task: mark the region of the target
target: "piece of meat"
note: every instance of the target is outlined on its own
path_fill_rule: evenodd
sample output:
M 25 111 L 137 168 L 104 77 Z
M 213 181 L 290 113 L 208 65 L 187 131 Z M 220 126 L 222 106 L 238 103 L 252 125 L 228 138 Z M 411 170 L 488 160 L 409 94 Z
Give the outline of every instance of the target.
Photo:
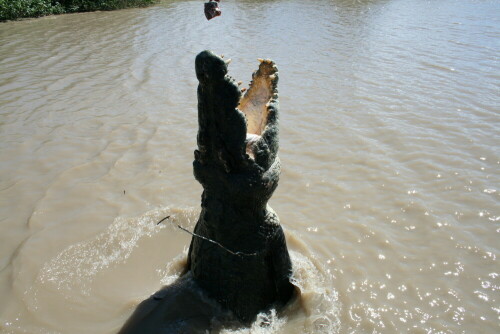
M 218 2 L 221 0 L 209 0 L 211 1 L 205 3 L 204 8 L 204 12 L 207 19 L 207 20 L 211 20 L 213 18 L 221 15 L 221 11 L 219 7 L 218 6 Z

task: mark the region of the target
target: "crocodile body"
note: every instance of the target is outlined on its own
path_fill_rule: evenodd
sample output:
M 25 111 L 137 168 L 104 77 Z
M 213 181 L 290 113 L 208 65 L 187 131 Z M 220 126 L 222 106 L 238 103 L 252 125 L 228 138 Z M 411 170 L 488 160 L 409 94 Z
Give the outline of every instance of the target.
M 289 280 L 292 267 L 283 232 L 277 215 L 267 204 L 278 184 L 280 172 L 280 162 L 278 156 L 278 73 L 275 64 L 269 60 L 261 60 L 259 68 L 253 75 L 249 89 L 243 94 L 238 85 L 227 73 L 227 61 L 209 51 L 204 51 L 196 57 L 196 73 L 199 81 L 198 92 L 198 117 L 199 121 L 198 144 L 193 164 L 195 177 L 203 186 L 201 213 L 194 232 L 219 244 L 201 238 L 193 237 L 188 254 L 188 265 L 196 282 L 224 307 L 230 310 L 243 322 L 252 321 L 258 313 L 272 306 L 286 303 L 294 290 Z
M 288 302 L 295 290 L 290 282 L 292 267 L 284 235 L 277 215 L 267 204 L 278 184 L 280 172 L 280 161 L 278 157 L 278 73 L 273 61 L 262 59 L 259 68 L 252 76 L 252 81 L 245 95 L 234 80 L 227 75 L 227 61 L 209 51 L 203 51 L 196 58 L 196 73 L 199 81 L 198 92 L 198 114 L 199 128 L 193 164 L 194 175 L 204 188 L 201 201 L 201 211 L 189 249 L 186 274 L 175 283 L 162 289 L 140 304 L 121 330 L 120 334 L 143 333 L 213 333 L 224 327 L 251 323 L 259 313 L 274 307 L 278 309 Z

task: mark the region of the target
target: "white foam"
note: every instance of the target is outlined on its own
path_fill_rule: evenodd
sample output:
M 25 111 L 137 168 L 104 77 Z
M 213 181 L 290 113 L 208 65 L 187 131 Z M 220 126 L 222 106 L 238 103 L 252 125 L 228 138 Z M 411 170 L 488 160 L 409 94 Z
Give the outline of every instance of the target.
M 111 225 L 103 232 L 90 240 L 83 241 L 68 247 L 53 259 L 44 265 L 39 274 L 38 279 L 39 283 L 53 283 L 58 290 L 65 289 L 69 290 L 75 288 L 79 290 L 85 295 L 89 295 L 91 283 L 96 275 L 101 271 L 113 264 L 123 263 L 129 257 L 141 238 L 153 236 L 165 228 L 175 228 L 173 224 L 164 223 L 157 225 L 160 220 L 168 215 L 175 216 L 184 222 L 191 224 L 192 209 L 185 210 L 166 208 L 161 208 L 150 211 L 139 217 L 127 218 L 117 217 Z
M 271 334 L 280 333 L 287 334 L 292 333 L 331 334 L 340 332 L 340 317 L 339 319 L 340 308 L 337 291 L 333 287 L 332 279 L 315 259 L 313 255 L 305 255 L 301 252 L 291 250 L 290 253 L 294 268 L 291 282 L 299 289 L 300 293 L 296 300 L 291 302 L 281 314 L 277 314 L 275 310 L 265 313 L 259 314 L 255 322 L 248 328 L 242 328 L 235 330 L 223 330 L 220 334 Z M 296 239 L 297 235 L 292 237 Z
M 338 333 L 340 329 L 340 321 L 339 319 L 340 305 L 338 301 L 338 293 L 333 287 L 332 279 L 322 267 L 319 262 L 315 260 L 313 255 L 308 256 L 296 251 L 290 251 L 291 256 L 294 268 L 292 279 L 293 284 L 299 288 L 300 292 L 300 302 L 306 314 L 304 321 L 304 333 Z

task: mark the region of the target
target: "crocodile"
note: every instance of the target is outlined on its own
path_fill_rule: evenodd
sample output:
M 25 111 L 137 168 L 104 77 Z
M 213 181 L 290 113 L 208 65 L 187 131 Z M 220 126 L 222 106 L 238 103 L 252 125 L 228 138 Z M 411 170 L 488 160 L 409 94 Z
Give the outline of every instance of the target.
M 277 215 L 267 203 L 277 186 L 280 175 L 278 114 L 278 69 L 273 61 L 260 59 L 259 69 L 253 73 L 249 88 L 243 94 L 238 83 L 227 74 L 229 61 L 209 51 L 203 51 L 195 59 L 196 74 L 199 81 L 198 92 L 198 115 L 199 129 L 197 139 L 198 146 L 193 164 L 195 177 L 204 188 L 201 204 L 202 209 L 194 232 L 218 243 L 223 247 L 201 238 L 193 237 L 188 254 L 188 267 L 197 283 L 224 307 L 230 310 L 243 322 L 253 321 L 258 313 L 274 304 L 285 304 L 291 297 L 293 289 L 290 279 L 292 268 L 283 230 Z
M 221 323 L 235 321 L 244 325 L 252 324 L 258 314 L 273 308 L 280 309 L 294 296 L 294 287 L 291 282 L 292 266 L 284 234 L 277 215 L 267 203 L 278 185 L 281 167 L 278 155 L 279 142 L 278 113 L 278 71 L 274 61 L 261 59 L 258 70 L 252 74 L 252 80 L 247 90 L 240 88 L 240 83 L 227 74 L 230 61 L 210 51 L 203 51 L 197 55 L 195 62 L 196 75 L 199 82 L 197 91 L 198 103 L 198 121 L 197 148 L 194 152 L 193 170 L 195 178 L 203 187 L 200 216 L 195 226 L 188 253 L 186 273 L 173 287 L 166 287 L 141 304 L 120 333 L 146 333 L 145 328 L 156 328 L 156 332 L 173 333 L 195 333 L 215 330 Z M 207 311 L 207 298 L 217 302 L 217 310 Z M 183 319 L 178 319 L 178 309 L 184 309 Z M 171 331 L 159 331 L 158 328 L 177 328 Z

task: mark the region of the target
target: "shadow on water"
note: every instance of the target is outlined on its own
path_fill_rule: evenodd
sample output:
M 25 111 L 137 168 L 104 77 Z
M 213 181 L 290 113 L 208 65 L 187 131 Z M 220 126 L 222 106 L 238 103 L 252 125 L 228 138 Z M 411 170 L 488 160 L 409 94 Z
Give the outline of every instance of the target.
M 177 280 L 173 284 L 166 286 L 141 303 L 136 309 L 133 314 L 120 330 L 119 334 L 162 333 L 166 334 L 173 333 L 194 333 L 192 334 L 205 333 L 209 327 L 212 334 L 221 331 L 222 324 L 227 324 L 235 320 L 229 312 L 225 312 L 216 302 L 208 298 L 188 273 Z
M 0 333 L 116 333 L 139 303 L 180 276 L 186 256 L 181 250 L 189 244 L 189 235 L 155 225 L 165 215 L 177 216 L 180 224 L 192 230 L 197 214 L 164 208 L 168 202 L 185 208 L 199 204 L 199 186 L 193 183 L 191 166 L 196 124 L 194 54 L 207 47 L 231 57 L 243 80 L 249 80 L 247 70 L 259 56 L 273 58 L 280 67 L 284 174 L 273 203 L 287 230 L 287 241 L 294 266 L 294 284 L 300 288 L 300 297 L 279 316 L 263 316 L 252 333 L 273 332 L 259 326 L 267 321 L 276 333 L 336 333 L 341 320 L 343 332 L 398 333 L 426 327 L 431 332 L 495 332 L 498 326 L 495 300 L 498 260 L 498 151 L 493 143 L 498 136 L 498 51 L 494 34 L 498 31 L 497 5 L 492 1 L 318 0 L 222 1 L 223 16 L 207 22 L 203 15 L 203 1 L 164 1 L 150 8 L 55 16 L 21 22 L 2 23 L 0 27 L 0 147 L 2 153 L 0 208 L 1 256 L 0 287 Z M 186 279 L 186 294 L 211 308 Z M 222 329 L 222 333 L 248 333 L 251 329 Z M 319 266 L 307 250 L 309 245 L 318 255 Z
M 253 333 L 266 334 L 296 332 L 298 328 L 302 328 L 302 333 L 327 334 L 339 333 L 340 327 L 339 313 L 340 309 L 337 292 L 334 288 L 330 276 L 305 243 L 294 231 L 286 233 L 290 249 L 290 255 L 294 266 L 291 281 L 295 286 L 295 292 L 293 297 L 279 313 L 274 309 L 260 313 L 251 325 L 242 325 L 229 311 L 225 310 L 214 300 L 208 297 L 193 279 L 190 273 L 186 273 L 186 253 L 179 255 L 168 264 L 164 274 L 167 279 L 162 281 L 167 284 L 138 305 L 134 312 L 120 330 L 119 334 L 180 333 L 193 334 L 209 333 L 234 334 L 246 334 Z

